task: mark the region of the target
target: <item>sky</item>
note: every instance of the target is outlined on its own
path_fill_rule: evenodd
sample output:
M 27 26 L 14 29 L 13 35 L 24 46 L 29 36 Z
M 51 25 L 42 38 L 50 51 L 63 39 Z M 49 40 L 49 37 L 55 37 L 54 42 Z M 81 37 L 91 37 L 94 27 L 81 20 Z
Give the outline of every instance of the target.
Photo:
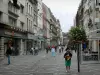
M 56 18 L 60 20 L 61 27 L 63 32 L 68 32 L 70 30 L 71 26 L 75 25 L 74 24 L 74 20 L 77 10 L 79 6 L 79 3 L 82 1 L 80 0 L 43 0 L 43 4 L 44 3 L 49 7 Z

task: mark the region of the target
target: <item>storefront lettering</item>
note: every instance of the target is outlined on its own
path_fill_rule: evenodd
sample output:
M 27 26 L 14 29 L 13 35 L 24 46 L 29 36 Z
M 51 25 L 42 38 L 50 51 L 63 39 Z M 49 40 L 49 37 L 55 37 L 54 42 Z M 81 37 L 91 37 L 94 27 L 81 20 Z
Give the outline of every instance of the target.
M 14 35 L 12 36 L 24 36 L 20 34 L 14 32 Z M 12 32 L 7 32 L 6 30 L 5 34 L 8 35 L 12 35 Z

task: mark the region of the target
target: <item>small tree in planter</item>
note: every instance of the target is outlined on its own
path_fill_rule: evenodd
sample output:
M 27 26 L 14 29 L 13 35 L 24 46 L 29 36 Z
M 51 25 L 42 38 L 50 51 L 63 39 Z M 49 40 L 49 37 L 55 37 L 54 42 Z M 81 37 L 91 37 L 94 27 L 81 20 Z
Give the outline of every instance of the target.
M 77 44 L 77 52 L 78 66 L 78 72 L 80 72 L 80 53 L 79 48 L 81 43 L 87 41 L 87 39 L 86 34 L 84 29 L 80 27 L 72 27 L 69 32 L 70 39 L 72 42 L 73 43 L 74 43 L 76 47 Z

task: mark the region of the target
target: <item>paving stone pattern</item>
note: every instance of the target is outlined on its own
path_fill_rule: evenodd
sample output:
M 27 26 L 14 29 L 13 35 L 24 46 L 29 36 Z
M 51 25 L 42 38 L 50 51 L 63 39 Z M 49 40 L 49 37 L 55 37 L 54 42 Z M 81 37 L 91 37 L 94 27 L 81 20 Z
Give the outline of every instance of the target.
M 7 61 L 6 59 L 1 63 L 0 64 L 0 75 L 100 75 L 100 64 L 93 64 L 81 65 L 81 73 L 78 73 L 77 70 L 77 62 L 76 55 L 74 52 L 73 55 L 72 62 L 71 71 L 67 73 L 66 72 L 65 68 L 63 55 L 64 53 L 59 54 L 58 52 L 56 55 L 56 57 L 52 57 L 50 51 L 49 54 L 44 53 L 46 52 L 42 52 L 37 56 L 29 55 L 25 56 L 27 55 L 23 56 L 11 57 L 11 64 L 9 65 L 7 65 Z

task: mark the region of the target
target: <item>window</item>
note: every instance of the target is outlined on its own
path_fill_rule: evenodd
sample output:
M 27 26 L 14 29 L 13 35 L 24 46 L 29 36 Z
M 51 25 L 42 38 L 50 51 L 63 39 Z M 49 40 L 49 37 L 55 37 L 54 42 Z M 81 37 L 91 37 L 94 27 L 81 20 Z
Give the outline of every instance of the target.
M 22 4 L 20 7 L 20 12 L 23 13 L 24 13 L 24 6 Z
M 30 30 L 30 19 L 29 21 L 29 32 Z
M 29 15 L 30 13 L 30 4 L 29 6 Z
M 34 20 L 36 24 L 37 22 L 37 15 L 34 14 Z
M 22 22 L 20 22 L 20 25 L 23 30 L 24 24 L 23 22 Z
M 31 22 L 31 30 L 32 28 L 32 20 Z
M 16 24 L 16 19 L 15 19 L 11 17 L 9 17 L 9 24 L 15 26 Z
M 29 29 L 28 22 L 28 17 L 27 20 L 27 31 Z
M 28 11 L 28 2 L 27 4 L 27 13 Z
M 17 8 L 10 3 L 8 3 L 8 10 L 16 14 L 17 14 Z
M 98 1 L 96 0 L 96 6 L 98 3 Z
M 31 16 L 32 14 L 32 6 L 31 8 Z

